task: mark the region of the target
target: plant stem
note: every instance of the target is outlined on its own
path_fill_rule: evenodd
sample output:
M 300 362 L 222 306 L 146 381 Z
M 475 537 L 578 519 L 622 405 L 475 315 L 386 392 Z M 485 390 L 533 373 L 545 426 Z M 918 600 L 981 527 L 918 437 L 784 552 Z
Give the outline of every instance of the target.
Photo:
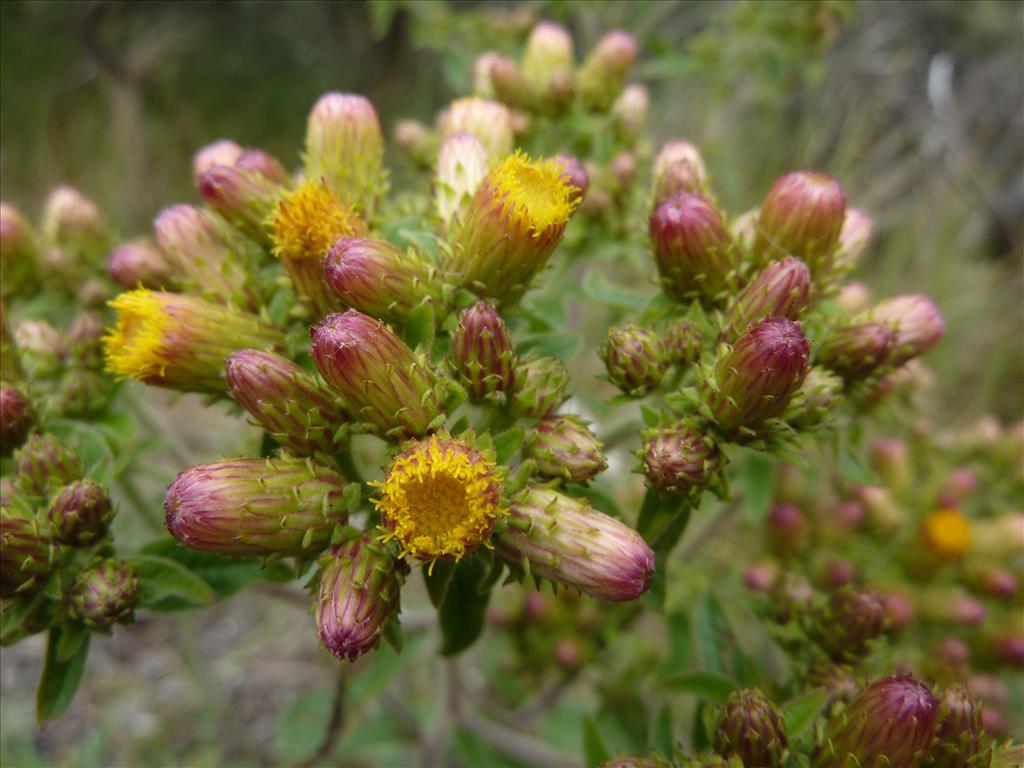
M 339 666 L 335 690 L 330 717 L 324 737 L 319 748 L 309 757 L 297 764 L 297 768 L 308 768 L 320 762 L 331 753 L 343 729 L 344 721 L 344 704 L 346 688 L 346 667 Z

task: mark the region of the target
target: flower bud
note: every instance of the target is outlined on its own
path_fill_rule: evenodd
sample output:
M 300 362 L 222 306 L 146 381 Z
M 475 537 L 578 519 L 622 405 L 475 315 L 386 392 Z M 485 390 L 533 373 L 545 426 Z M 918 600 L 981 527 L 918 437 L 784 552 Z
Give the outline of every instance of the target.
M 197 185 L 201 176 L 216 164 L 230 167 L 235 165 L 244 153 L 244 149 L 235 142 L 229 139 L 220 139 L 204 146 L 193 155 L 192 166 L 193 179 Z
M 450 228 L 456 220 L 462 220 L 474 195 L 487 173 L 488 167 L 488 157 L 483 145 L 472 133 L 457 133 L 450 136 L 443 142 L 438 157 L 434 193 L 436 209 L 446 230 Z
M 596 476 L 608 465 L 602 450 L 602 445 L 583 420 L 573 416 L 548 416 L 540 421 L 533 432 L 528 436 L 523 448 L 523 457 L 535 459 L 540 474 L 546 477 L 563 479 L 567 482 L 582 483 Z
M 643 85 L 634 83 L 626 87 L 615 100 L 611 109 L 613 120 L 620 135 L 628 142 L 635 142 L 642 131 L 648 117 L 650 96 L 647 88 Z
M 61 543 L 76 547 L 90 545 L 103 536 L 113 516 L 113 510 L 106 488 L 98 483 L 89 479 L 75 481 L 63 488 L 52 502 L 47 514 L 57 538 Z
M 560 153 L 553 158 L 562 168 L 562 176 L 568 183 L 571 188 L 570 197 L 571 202 L 584 199 L 589 185 L 589 177 L 585 167 L 575 156 Z
M 832 593 L 827 606 L 817 613 L 811 632 L 813 638 L 834 661 L 855 660 L 866 655 L 870 642 L 882 634 L 885 624 L 885 605 L 880 595 L 873 591 L 844 587 Z
M 425 302 L 440 307 L 442 287 L 438 271 L 422 257 L 413 251 L 405 251 L 383 240 L 349 237 L 336 241 L 328 253 L 324 268 L 324 282 L 346 305 L 365 313 L 390 322 L 405 323 L 413 309 Z
M 629 34 L 620 30 L 614 30 L 607 33 L 590 52 L 578 73 L 578 88 L 583 105 L 589 110 L 605 112 L 620 92 L 637 57 L 637 45 L 635 39 Z
M 236 351 L 247 348 L 268 349 L 280 346 L 282 341 L 279 332 L 266 326 L 254 315 L 183 295 L 139 289 L 122 294 L 109 303 L 118 313 L 118 323 L 104 339 L 108 371 L 124 378 L 132 378 L 150 385 L 188 392 L 224 393 L 227 389 L 223 374 L 225 360 Z
M 31 436 L 15 454 L 16 480 L 18 488 L 26 493 L 39 496 L 45 496 L 48 488 L 65 485 L 81 478 L 84 472 L 82 462 L 66 444 L 49 434 L 36 434 Z
M 477 137 L 486 150 L 490 159 L 503 157 L 511 153 L 514 146 L 512 120 L 511 114 L 506 106 L 497 102 L 475 97 L 454 100 L 438 119 L 438 129 L 443 139 L 458 133 L 469 133 Z
M 428 126 L 418 121 L 405 119 L 397 121 L 393 130 L 393 139 L 398 148 L 417 166 L 423 168 L 429 168 L 433 166 L 437 155 L 437 138 Z
M 731 341 L 751 325 L 769 317 L 783 317 L 796 321 L 809 304 L 810 290 L 810 273 L 806 265 L 798 258 L 788 257 L 771 263 L 757 274 L 739 293 L 723 319 L 723 336 Z
M 888 487 L 898 489 L 906 486 L 912 478 L 912 470 L 908 446 L 905 441 L 895 438 L 878 438 L 872 442 L 870 449 L 870 463 L 872 468 L 881 478 Z
M 133 612 L 139 598 L 139 579 L 130 566 L 121 560 L 105 559 L 83 569 L 73 585 L 70 596 L 71 612 L 91 628 L 106 628 L 115 623 L 127 624 L 133 620 Z
M 972 699 L 964 686 L 960 685 L 944 690 L 939 698 L 939 715 L 934 741 L 921 765 L 928 768 L 982 768 L 990 765 L 992 758 L 991 742 L 985 733 L 982 720 L 982 706 Z
M 684 193 L 707 195 L 708 189 L 708 176 L 704 161 L 697 147 L 688 141 L 675 140 L 669 142 L 662 147 L 654 161 L 652 173 L 653 179 L 653 197 L 656 204 Z
M 28 396 L 19 388 L 5 382 L 0 385 L 0 455 L 8 455 L 16 448 L 22 445 L 36 422 L 36 413 Z
M 800 171 L 786 175 L 777 180 L 767 195 L 760 210 L 754 251 L 761 264 L 786 256 L 795 256 L 802 259 L 810 269 L 813 284 L 819 285 L 832 276 L 835 253 L 846 212 L 845 196 L 838 182 L 831 177 L 820 173 Z
M 804 381 L 787 410 L 785 418 L 792 426 L 802 429 L 808 429 L 818 426 L 831 414 L 842 394 L 842 381 L 836 376 L 820 367 L 814 366 L 809 371 Z
M 945 331 L 945 322 L 940 311 L 931 299 L 921 294 L 912 294 L 889 299 L 878 304 L 867 312 L 867 319 L 871 322 L 886 324 L 894 330 L 896 335 L 889 361 L 893 367 L 901 366 L 910 360 L 923 354 L 940 341 Z
M 527 109 L 532 106 L 534 97 L 529 84 L 523 74 L 517 62 L 509 58 L 495 54 L 493 58 L 488 61 L 488 76 L 492 91 L 490 95 L 478 93 L 476 95 L 488 99 L 494 99 L 514 109 Z
M 67 330 L 66 351 L 74 367 L 90 370 L 102 369 L 103 357 L 102 339 L 104 331 L 103 319 L 97 312 L 87 311 L 78 314 Z
M 530 353 L 516 362 L 513 375 L 514 386 L 512 408 L 516 416 L 532 418 L 542 418 L 550 414 L 569 397 L 568 387 L 570 379 L 568 369 L 559 359 Z
M 793 620 L 799 619 L 810 609 L 814 596 L 814 591 L 809 581 L 801 574 L 792 571 L 784 573 L 777 581 L 771 591 L 770 598 L 774 618 L 778 623 L 785 624 Z
M 753 250 L 756 239 L 759 209 L 754 208 L 736 217 L 730 224 L 730 232 L 738 248 L 744 256 Z
M 896 337 L 896 332 L 883 323 L 863 323 L 833 329 L 816 348 L 817 361 L 822 365 L 840 375 L 843 379 L 851 382 L 862 381 L 869 377 L 889 361 Z
M 990 559 L 1012 557 L 1019 557 L 1024 554 L 1024 513 L 1011 512 L 975 521 L 972 526 L 972 549 L 974 553 Z
M 3 280 L 0 289 L 3 296 L 29 297 L 37 290 L 40 273 L 39 256 L 34 234 L 30 224 L 17 208 L 9 204 L 0 202 L 0 268 L 2 268 Z
M 957 508 L 939 509 L 928 515 L 922 522 L 920 531 L 922 540 L 929 552 L 943 560 L 959 559 L 971 549 L 972 540 L 970 523 Z
M 851 315 L 867 307 L 870 301 L 870 290 L 866 284 L 858 281 L 852 281 L 842 285 L 839 290 L 834 300 L 836 304 L 844 313 Z
M 45 321 L 25 320 L 15 330 L 15 339 L 17 347 L 21 353 L 21 361 L 31 377 L 37 379 L 57 378 L 63 367 L 66 351 L 62 335 L 51 325 Z
M 1019 634 L 1001 634 L 993 641 L 993 649 L 1001 662 L 1016 669 L 1024 669 L 1024 637 Z
M 942 487 L 941 495 L 954 503 L 949 506 L 954 506 L 974 493 L 979 485 L 978 475 L 969 467 L 959 467 L 951 470 Z
M 379 198 L 385 190 L 386 180 L 383 164 L 383 139 L 377 114 L 372 104 L 362 96 L 331 92 L 322 96 L 313 107 L 307 122 L 305 165 L 306 178 L 314 183 L 324 183 L 339 200 L 354 207 L 368 219 L 372 218 Z
M 766 592 L 770 590 L 778 577 L 778 565 L 772 561 L 754 563 L 743 571 L 743 581 L 745 586 L 752 591 L 757 592 Z
M 56 566 L 56 545 L 35 520 L 10 508 L 6 504 L 0 508 L 0 597 L 9 598 L 19 593 L 31 591 L 40 586 L 45 578 Z
M 718 427 L 727 433 L 754 430 L 767 420 L 783 415 L 790 399 L 800 388 L 807 373 L 809 345 L 798 323 L 784 318 L 768 318 L 744 332 L 732 346 L 723 345 L 711 373 L 701 384 L 701 396 Z
M 739 758 L 744 766 L 761 766 L 765 768 L 779 768 L 788 753 L 788 741 L 783 717 L 769 699 L 757 688 L 737 690 L 731 693 L 726 704 L 722 710 L 712 740 L 714 750 L 718 755 L 728 758 Z
M 107 271 L 112 280 L 125 289 L 140 287 L 155 289 L 174 287 L 176 282 L 172 265 L 168 258 L 147 239 L 139 239 L 117 247 L 110 253 L 107 263 Z
M 793 553 L 802 550 L 807 544 L 809 536 L 808 524 L 803 513 L 796 505 L 789 503 L 781 503 L 773 506 L 766 519 L 769 540 L 777 551 L 784 553 Z
M 226 555 L 305 554 L 327 545 L 336 524 L 345 523 L 345 480 L 341 475 L 311 461 L 286 456 L 279 459 L 240 458 L 196 466 L 181 472 L 168 489 L 165 500 L 166 526 L 175 538 L 192 549 Z
M 914 605 L 906 595 L 897 591 L 889 591 L 882 596 L 885 607 L 887 626 L 890 631 L 898 631 L 906 627 L 913 621 L 915 614 Z
M 680 193 L 658 205 L 650 219 L 649 229 L 662 286 L 668 297 L 681 302 L 697 297 L 706 302 L 713 301 L 733 283 L 738 262 L 738 254 L 729 231 L 721 214 L 709 200 L 697 194 Z
M 344 415 L 334 396 L 315 374 L 309 373 L 291 361 L 276 354 L 248 349 L 233 353 L 226 361 L 225 376 L 231 394 L 278 444 L 301 456 L 311 456 L 320 453 L 333 455 L 339 447 L 337 436 L 344 423 Z
M 496 99 L 495 87 L 492 78 L 492 68 L 494 64 L 504 58 L 498 53 L 494 51 L 486 51 L 475 58 L 472 71 L 473 75 L 473 95 L 487 99 Z
M 58 394 L 53 405 L 56 412 L 67 417 L 76 418 L 94 415 L 101 411 L 110 401 L 110 380 L 95 371 L 79 369 L 69 371 L 63 378 Z
M 535 577 L 543 577 L 606 601 L 627 601 L 639 598 L 650 586 L 654 571 L 654 554 L 638 534 L 617 520 L 592 509 L 585 503 L 549 489 L 530 488 L 511 505 L 507 529 L 496 538 L 495 547 L 500 556 L 514 566 L 524 564 Z
M 572 37 L 563 26 L 543 20 L 534 27 L 527 41 L 523 57 L 522 70 L 523 78 L 532 96 L 533 105 L 541 112 L 558 116 L 571 104 L 574 86 L 573 80 L 574 50 Z
M 282 186 L 256 171 L 248 171 L 238 166 L 214 165 L 199 178 L 198 189 L 205 202 L 232 224 L 258 242 L 263 242 L 267 238 L 265 223 L 277 200 L 285 192 Z
M 646 433 L 642 456 L 644 472 L 650 485 L 663 492 L 696 495 L 709 486 L 721 468 L 721 455 L 710 436 L 702 434 L 692 427 L 685 424 L 676 424 Z
M 388 548 L 379 544 L 366 534 L 335 548 L 321 560 L 319 583 L 314 611 L 318 634 L 323 646 L 338 658 L 353 661 L 361 655 L 377 647 L 387 625 L 399 612 L 400 592 L 407 568 L 402 561 L 394 557 Z
M 1009 600 L 1015 597 L 1018 593 L 1018 579 L 1016 575 L 1008 570 L 986 566 L 969 571 L 969 578 L 973 587 L 996 599 Z
M 490 399 L 498 392 L 510 393 L 512 388 L 516 361 L 512 341 L 506 325 L 494 307 L 482 300 L 460 313 L 458 324 L 452 335 L 450 366 L 457 377 L 466 388 L 472 402 L 482 402 Z
M 987 612 L 984 604 L 972 597 L 960 588 L 933 588 L 922 592 L 916 602 L 920 615 L 931 622 L 971 627 L 979 625 L 985 621 Z
M 338 392 L 351 412 L 374 427 L 383 436 L 396 439 L 422 436 L 431 430 L 434 421 L 443 416 L 444 407 L 436 391 L 437 380 L 433 370 L 383 323 L 355 310 L 332 314 L 311 329 L 312 355 L 321 374 L 331 387 Z
M 235 167 L 244 172 L 257 173 L 271 182 L 281 185 L 287 185 L 291 179 L 290 175 L 275 157 L 260 149 L 251 148 L 245 150 L 235 163 Z
M 835 257 L 835 265 L 838 270 L 848 271 L 853 269 L 870 241 L 873 231 L 873 223 L 869 215 L 861 209 L 849 208 L 846 212 L 840 233 L 838 246 Z
M 662 333 L 662 343 L 666 358 L 671 365 L 684 366 L 697 362 L 703 347 L 703 339 L 700 329 L 695 325 L 687 321 L 681 320 L 673 323 Z
M 105 249 L 108 243 L 109 231 L 103 216 L 96 204 L 76 189 L 67 185 L 60 185 L 51 192 L 45 204 L 42 219 L 43 238 L 49 243 L 56 245 L 74 254 L 79 260 L 86 259 Z
M 823 581 L 826 587 L 833 589 L 838 589 L 849 585 L 853 583 L 857 575 L 854 565 L 847 560 L 837 559 L 828 563 L 823 574 Z
M 893 768 L 913 768 L 931 743 L 939 711 L 939 704 L 926 685 L 910 676 L 893 676 L 877 680 L 862 689 L 845 708 L 832 716 L 827 725 L 824 740 L 811 761 L 815 768 L 844 768 L 852 764 L 863 766 L 885 766 Z
M 668 368 L 668 362 L 662 342 L 654 332 L 631 324 L 611 329 L 599 351 L 611 382 L 626 394 L 638 397 L 648 394 L 660 383 Z
M 873 533 L 882 536 L 889 536 L 899 529 L 903 522 L 904 516 L 903 510 L 895 504 L 889 491 L 885 488 L 874 486 L 861 486 L 856 489 L 857 500 L 863 505 L 866 522 Z

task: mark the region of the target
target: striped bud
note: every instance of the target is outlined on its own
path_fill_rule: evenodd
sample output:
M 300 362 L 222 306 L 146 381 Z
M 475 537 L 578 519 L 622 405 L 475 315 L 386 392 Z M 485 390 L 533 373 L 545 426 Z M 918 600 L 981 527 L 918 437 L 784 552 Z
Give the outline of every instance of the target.
M 582 483 L 596 476 L 608 465 L 602 450 L 603 446 L 583 420 L 573 416 L 550 416 L 541 420 L 527 438 L 523 448 L 524 457 L 536 460 L 540 474 L 547 477 L 563 479 L 567 482 Z
M 125 289 L 131 289 L 139 287 L 155 289 L 176 287 L 175 271 L 169 259 L 148 240 L 143 238 L 127 243 L 116 248 L 110 253 L 107 263 L 107 271 L 112 280 Z
M 442 143 L 438 156 L 434 192 L 436 210 L 446 231 L 455 222 L 464 218 L 470 202 L 488 170 L 488 158 L 486 150 L 477 137 L 469 133 L 458 133 L 450 136 Z
M 500 103 L 476 97 L 471 97 L 454 101 L 441 114 L 438 121 L 438 129 L 442 139 L 460 133 L 469 133 L 477 137 L 486 150 L 490 159 L 503 157 L 512 152 L 514 145 L 512 119 L 509 109 Z
M 974 700 L 963 685 L 959 685 L 943 691 L 939 697 L 939 713 L 934 742 L 921 763 L 923 768 L 988 768 L 992 759 L 992 744 L 984 729 L 982 719 L 982 705 Z
M 36 413 L 28 396 L 19 388 L 5 382 L 0 385 L 0 454 L 7 456 L 15 449 L 22 445 L 36 422 Z
M 16 471 L 16 484 L 20 490 L 33 495 L 46 495 L 48 488 L 61 486 L 81 478 L 84 471 L 82 463 L 69 446 L 50 434 L 36 434 L 31 436 L 14 456 Z
M 622 89 L 637 57 L 637 44 L 632 35 L 620 30 L 614 30 L 607 33 L 590 52 L 580 69 L 577 78 L 579 94 L 584 107 L 590 110 L 602 112 L 607 111 Z
M 207 204 L 233 225 L 258 242 L 267 242 L 266 221 L 277 200 L 284 191 L 283 187 L 258 171 L 248 171 L 238 166 L 214 165 L 199 178 L 198 186 L 199 192 Z
M 868 244 L 873 233 L 873 223 L 869 215 L 861 209 L 849 208 L 846 212 L 840 234 L 838 246 L 835 257 L 835 265 L 838 270 L 849 271 L 855 267 Z
M 34 233 L 30 224 L 16 207 L 0 201 L 0 268 L 3 274 L 3 279 L 0 291 L 4 297 L 28 297 L 34 294 L 38 287 L 40 272 L 39 254 Z
M 57 546 L 37 522 L 27 513 L 23 514 L 5 505 L 0 507 L 0 596 L 8 598 L 20 593 L 31 591 L 41 586 L 45 578 L 56 566 Z
M 531 353 L 516 362 L 513 377 L 514 383 L 512 407 L 514 415 L 532 418 L 542 418 L 550 414 L 569 397 L 568 387 L 570 380 L 569 373 L 564 363 L 557 359 Z
M 290 175 L 277 159 L 268 153 L 257 148 L 250 148 L 245 150 L 235 163 L 235 167 L 244 172 L 250 172 L 259 174 L 269 181 L 286 186 L 291 179 Z
M 543 20 L 534 27 L 527 41 L 522 60 L 522 75 L 532 97 L 533 106 L 540 112 L 555 116 L 561 114 L 571 103 L 574 93 L 573 71 L 575 54 L 572 37 L 563 26 Z
M 332 549 L 321 561 L 319 581 L 314 611 L 319 639 L 324 647 L 338 658 L 353 661 L 361 655 L 377 647 L 387 625 L 398 613 L 400 604 L 400 591 L 408 567 L 385 547 L 366 534 Z
M 221 165 L 230 167 L 235 165 L 244 153 L 244 149 L 237 143 L 229 139 L 220 139 L 205 145 L 194 154 L 192 161 L 193 180 L 198 184 L 200 177 L 212 167 L 216 165 Z
M 897 438 L 878 438 L 871 443 L 869 460 L 871 467 L 888 487 L 898 489 L 905 487 L 912 479 L 912 470 L 909 447 L 905 441 Z
M 57 538 L 61 543 L 76 547 L 90 545 L 104 535 L 113 516 L 113 511 L 108 493 L 105 487 L 90 479 L 81 479 L 73 482 L 62 489 L 50 505 L 47 516 Z
M 67 185 L 60 185 L 51 192 L 44 205 L 41 228 L 45 241 L 66 251 L 77 261 L 87 261 L 108 247 L 110 234 L 105 218 L 96 204 L 75 188 Z
M 332 314 L 311 329 L 312 355 L 321 374 L 331 387 L 340 394 L 348 409 L 357 417 L 368 423 L 383 436 L 398 440 L 425 435 L 432 427 L 434 421 L 445 412 L 437 391 L 437 379 L 434 371 L 383 323 L 355 310 Z
M 438 152 L 437 137 L 428 126 L 419 121 L 406 119 L 396 121 L 392 134 L 393 140 L 397 147 L 418 167 L 425 169 L 431 168 L 434 164 Z
M 225 376 L 231 394 L 277 443 L 300 456 L 310 456 L 320 453 L 331 455 L 339 449 L 339 437 L 345 433 L 344 426 L 345 418 L 340 404 L 318 377 L 285 358 L 276 354 L 250 349 L 231 354 L 226 363 Z
M 531 488 L 522 494 L 510 507 L 506 530 L 496 538 L 495 547 L 498 554 L 512 565 L 524 565 L 534 576 L 546 578 L 603 600 L 616 602 L 637 599 L 649 588 L 654 572 L 654 554 L 638 534 L 617 520 L 592 509 L 585 503 L 549 489 Z
M 725 315 L 722 326 L 724 339 L 732 341 L 750 325 L 769 317 L 783 317 L 796 321 L 809 304 L 811 284 L 809 269 L 800 259 L 788 257 L 771 263 L 757 274 L 740 292 Z
M 491 72 L 493 65 L 504 57 L 494 51 L 486 51 L 475 58 L 472 71 L 473 75 L 473 95 L 487 99 L 494 99 L 496 94 Z
M 466 388 L 472 402 L 481 402 L 491 399 L 498 392 L 511 393 L 516 362 L 513 345 L 508 329 L 496 309 L 486 302 L 479 301 L 460 314 L 457 327 L 453 333 L 449 363 L 453 372 Z
M 533 98 L 530 87 L 517 62 L 504 56 L 497 55 L 487 63 L 489 67 L 488 74 L 493 93 L 489 94 L 475 94 L 488 99 L 496 99 L 506 105 L 515 109 L 525 109 L 530 108 Z
M 642 459 L 645 474 L 651 486 L 665 492 L 684 494 L 698 494 L 710 484 L 721 467 L 721 456 L 712 439 L 687 425 L 681 424 L 673 426 L 660 428 L 645 435 Z
M 669 364 L 662 341 L 654 332 L 631 324 L 610 330 L 598 353 L 604 362 L 610 381 L 626 394 L 638 397 L 648 394 L 659 384 L 667 371 Z
M 100 629 L 106 628 L 115 623 L 128 624 L 133 620 L 133 612 L 139 598 L 139 578 L 128 563 L 112 559 L 105 559 L 86 567 L 78 576 L 71 590 L 70 601 L 72 613 L 89 627 Z
M 870 642 L 882 635 L 886 618 L 885 604 L 881 596 L 870 590 L 859 590 L 845 586 L 832 594 L 827 605 L 819 611 L 813 619 L 810 635 L 834 661 L 854 661 L 867 654 Z
M 708 176 L 704 161 L 697 147 L 688 141 L 676 140 L 669 142 L 662 147 L 655 159 L 652 172 L 653 180 L 653 197 L 656 204 L 682 193 L 689 193 L 706 195 L 708 191 Z
M 892 366 L 897 367 L 922 354 L 937 344 L 945 333 L 945 322 L 941 313 L 932 300 L 920 293 L 892 298 L 882 302 L 866 312 L 866 319 L 871 322 L 886 324 L 894 330 L 896 335 L 889 361 Z
M 756 239 L 759 209 L 754 208 L 736 217 L 730 224 L 730 232 L 742 254 L 747 255 L 753 250 Z
M 634 83 L 624 88 L 612 105 L 611 110 L 612 118 L 619 133 L 627 142 L 635 142 L 641 133 L 648 118 L 650 99 L 648 90 L 644 85 Z
M 165 501 L 166 527 L 177 540 L 192 549 L 226 555 L 307 554 L 325 546 L 331 538 L 335 525 L 345 522 L 345 480 L 338 473 L 310 461 L 286 456 L 279 459 L 244 458 L 225 460 L 190 468 L 180 473 L 168 489 Z
M 838 374 L 846 381 L 853 382 L 862 381 L 872 375 L 888 362 L 897 336 L 893 329 L 882 323 L 863 323 L 836 328 L 829 332 L 816 348 L 817 362 Z
M 676 321 L 662 333 L 662 343 L 666 358 L 672 365 L 684 366 L 697 362 L 703 347 L 703 338 L 700 329 L 695 325 L 687 321 Z
M 724 758 L 739 758 L 744 766 L 757 766 L 765 768 L 776 768 L 781 765 L 788 751 L 788 742 L 784 719 L 776 707 L 758 688 L 734 690 L 721 712 L 712 740 L 714 751 Z

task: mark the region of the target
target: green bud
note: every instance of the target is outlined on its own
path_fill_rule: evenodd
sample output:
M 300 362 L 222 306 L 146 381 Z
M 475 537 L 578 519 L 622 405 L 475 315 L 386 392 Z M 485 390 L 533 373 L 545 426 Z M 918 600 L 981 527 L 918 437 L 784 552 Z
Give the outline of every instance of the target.
M 781 765 L 788 751 L 788 742 L 784 721 L 778 710 L 760 690 L 754 688 L 733 691 L 721 713 L 713 738 L 713 745 L 716 753 L 726 758 L 739 757 L 744 766 L 771 768 L 776 768 Z
M 600 473 L 608 464 L 602 452 L 602 445 L 583 420 L 573 416 L 548 416 L 540 421 L 528 437 L 523 449 L 524 457 L 535 459 L 541 475 L 576 483 L 585 482 Z
M 60 491 L 49 507 L 48 518 L 59 541 L 70 546 L 85 546 L 93 543 L 104 534 L 113 516 L 113 511 L 107 491 L 103 486 L 89 479 L 84 479 L 73 482 Z
M 29 513 L 7 505 L 7 499 L 0 509 L 0 596 L 7 598 L 16 594 L 31 591 L 41 586 L 45 578 L 56 567 L 57 555 L 57 545 Z
M 860 590 L 850 587 L 844 587 L 833 593 L 825 607 L 817 613 L 812 623 L 811 635 L 834 661 L 855 660 L 866 655 L 869 649 L 869 644 L 883 633 L 886 620 L 885 605 L 881 596 L 870 590 Z
M 631 324 L 610 330 L 599 352 L 605 364 L 610 380 L 626 394 L 639 397 L 647 394 L 658 385 L 668 369 L 668 361 L 662 341 L 654 332 Z
M 533 418 L 542 418 L 550 414 L 568 398 L 569 373 L 564 363 L 556 358 L 541 356 L 532 351 L 517 362 L 514 371 L 514 384 L 512 406 L 515 415 Z
M 19 451 L 15 452 L 16 482 L 18 488 L 27 493 L 39 496 L 46 495 L 48 488 L 62 486 L 82 477 L 84 471 L 81 460 L 76 456 L 69 446 L 50 434 L 37 434 L 31 436 Z

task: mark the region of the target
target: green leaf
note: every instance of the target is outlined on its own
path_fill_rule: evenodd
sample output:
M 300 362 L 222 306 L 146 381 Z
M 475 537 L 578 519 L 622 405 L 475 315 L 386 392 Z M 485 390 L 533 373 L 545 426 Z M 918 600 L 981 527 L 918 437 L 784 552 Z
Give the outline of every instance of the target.
M 440 609 L 440 620 L 443 639 L 441 649 L 441 655 L 454 655 L 468 648 L 479 636 L 484 628 L 486 609 L 490 595 L 489 589 L 481 593 L 479 585 L 489 574 L 489 567 L 479 557 L 465 557 L 457 563 Z
M 691 622 L 695 650 L 701 666 L 706 670 L 717 673 L 722 667 L 719 655 L 718 642 L 715 629 L 715 623 L 716 615 L 721 615 L 717 605 L 710 593 L 703 593 L 695 603 L 692 611 Z
M 58 627 L 52 627 L 49 634 L 45 661 L 37 692 L 36 703 L 37 719 L 41 722 L 58 716 L 64 712 L 72 700 L 81 680 L 89 647 L 89 637 L 87 633 L 74 655 L 63 661 L 60 660 L 58 650 L 61 644 L 63 631 Z
M 496 462 L 500 465 L 507 464 L 512 457 L 519 448 L 525 435 L 525 430 L 520 427 L 514 427 L 505 431 L 494 437 L 494 448 L 496 456 Z
M 752 522 L 759 522 L 766 517 L 774 490 L 776 461 L 769 456 L 752 451 L 747 454 L 743 467 L 743 488 L 742 492 L 746 519 Z
M 583 291 L 586 296 L 605 305 L 625 309 L 637 310 L 642 308 L 648 303 L 648 295 L 611 285 L 603 273 L 596 269 L 590 269 L 583 281 Z
M 610 760 L 612 756 L 604 742 L 601 733 L 592 717 L 588 715 L 583 718 L 583 742 L 585 763 L 588 768 L 593 768 Z
M 666 758 L 671 758 L 674 746 L 673 719 L 671 707 L 666 703 L 660 711 L 653 728 L 653 732 L 650 739 L 649 748 L 658 752 Z
M 209 605 L 216 600 L 217 594 L 204 580 L 179 563 L 167 558 L 148 555 L 137 555 L 127 560 L 138 576 L 140 588 L 139 597 L 139 605 L 150 609 L 170 611 Z
M 396 615 L 385 626 L 383 636 L 385 640 L 388 644 L 396 653 L 400 653 L 404 645 L 404 634 Z
M 785 719 L 787 736 L 792 741 L 799 737 L 812 723 L 828 699 L 828 692 L 823 689 L 816 689 L 805 693 L 783 704 L 783 712 Z
M 693 670 L 672 675 L 663 680 L 663 685 L 671 690 L 693 694 L 709 702 L 723 706 L 732 692 L 738 687 L 735 682 L 721 674 L 705 670 Z
M 451 581 L 456 564 L 446 560 L 436 561 L 433 565 L 422 568 L 423 577 L 431 602 L 435 608 L 440 608 L 443 602 Z
M 411 311 L 406 322 L 405 333 L 405 340 L 412 349 L 422 346 L 425 351 L 430 351 L 435 335 L 435 314 L 432 304 L 420 304 Z
M 81 624 L 71 624 L 62 627 L 61 635 L 57 649 L 57 658 L 61 663 L 66 662 L 73 658 L 80 652 L 82 644 L 88 639 L 89 633 L 87 629 Z
M 542 355 L 557 358 L 564 361 L 572 357 L 578 349 L 580 342 L 580 335 L 557 332 L 532 334 L 522 337 L 516 347 L 518 354 L 524 354 L 531 351 L 535 351 Z
M 295 575 L 292 569 L 281 561 L 266 563 L 256 557 L 229 557 L 193 550 L 182 546 L 170 538 L 165 538 L 144 547 L 142 553 L 175 561 L 203 580 L 221 597 L 229 597 L 254 581 L 264 580 L 279 583 L 290 581 Z

